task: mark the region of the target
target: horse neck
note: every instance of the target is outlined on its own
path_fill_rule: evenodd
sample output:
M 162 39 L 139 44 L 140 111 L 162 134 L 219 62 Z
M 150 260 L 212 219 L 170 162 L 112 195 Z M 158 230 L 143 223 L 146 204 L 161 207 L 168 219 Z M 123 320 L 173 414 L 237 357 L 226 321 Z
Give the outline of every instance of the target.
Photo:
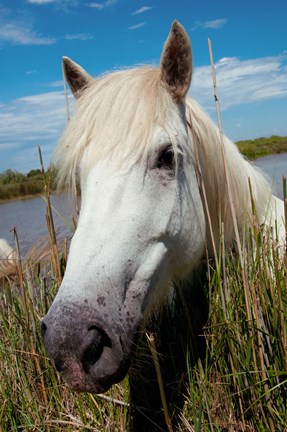
M 224 136 L 221 141 L 218 129 L 208 116 L 195 101 L 189 100 L 187 104 L 187 119 L 192 142 L 194 146 L 195 157 L 199 174 L 198 179 L 207 220 L 207 243 L 208 251 L 211 255 L 213 251 L 211 239 L 211 232 L 213 233 L 215 248 L 219 247 L 221 229 L 224 228 L 224 238 L 226 243 L 231 243 L 235 238 L 235 223 L 232 214 L 232 205 L 239 233 L 244 234 L 245 228 L 252 221 L 252 205 L 251 194 L 254 203 L 259 222 L 262 223 L 270 203 L 271 192 L 269 184 L 262 174 L 246 161 L 239 151 L 236 145 Z

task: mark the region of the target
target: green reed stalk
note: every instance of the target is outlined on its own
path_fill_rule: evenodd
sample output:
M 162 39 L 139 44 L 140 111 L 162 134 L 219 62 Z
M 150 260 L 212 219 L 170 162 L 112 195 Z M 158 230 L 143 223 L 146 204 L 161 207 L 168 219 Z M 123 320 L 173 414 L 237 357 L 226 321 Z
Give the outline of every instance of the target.
M 59 284 L 60 285 L 62 279 L 61 272 L 59 255 L 56 232 L 54 222 L 52 209 L 51 202 L 51 185 L 52 171 L 49 176 L 51 177 L 47 178 L 44 167 L 41 149 L 40 145 L 38 145 L 39 156 L 40 160 L 42 175 L 43 175 L 44 187 L 46 202 L 47 207 L 46 220 L 48 231 L 49 236 L 51 244 L 52 259 L 56 276 Z
M 149 346 L 153 359 L 156 371 L 159 388 L 160 392 L 161 400 L 164 412 L 164 415 L 167 427 L 169 432 L 173 432 L 172 424 L 171 419 L 169 413 L 168 406 L 166 400 L 164 388 L 164 384 L 162 378 L 156 347 L 154 337 L 151 333 L 150 335 L 146 334 Z

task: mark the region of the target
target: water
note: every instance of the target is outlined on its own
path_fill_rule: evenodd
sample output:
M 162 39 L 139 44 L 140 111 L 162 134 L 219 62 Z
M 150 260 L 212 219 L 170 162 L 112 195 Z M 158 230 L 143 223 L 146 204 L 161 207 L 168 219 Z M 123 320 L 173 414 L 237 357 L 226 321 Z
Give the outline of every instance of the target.
M 15 226 L 17 230 L 20 246 L 22 256 L 27 252 L 28 248 L 36 241 L 48 235 L 46 220 L 46 203 L 43 197 L 35 197 L 35 198 L 11 201 L 0 204 L 0 238 L 4 238 L 12 245 L 14 245 L 14 235 L 10 231 Z M 53 217 L 56 229 L 65 235 L 71 235 L 72 231 L 72 214 L 76 215 L 76 206 L 72 199 L 65 194 L 57 194 L 51 196 L 51 201 L 53 209 Z
M 260 168 L 268 177 L 271 181 L 275 195 L 282 199 L 283 199 L 283 194 L 282 177 L 283 175 L 287 177 L 287 152 L 282 154 L 278 154 L 272 155 L 257 159 L 253 164 Z
M 11 201 L 6 203 L 0 204 L 0 238 L 6 238 L 11 245 L 14 245 L 13 235 L 10 231 L 15 225 L 19 237 L 22 254 L 24 254 L 30 246 L 38 239 L 47 235 L 46 216 L 46 204 L 43 198 L 38 197 L 30 199 Z M 253 163 L 267 174 L 273 183 L 275 194 L 281 198 L 283 197 L 282 184 L 282 175 L 287 176 L 287 153 L 277 155 L 273 155 L 258 159 Z M 56 228 L 66 235 L 71 234 L 67 222 L 71 225 L 71 214 L 76 214 L 75 207 L 75 203 L 64 194 L 52 195 L 52 204 L 57 212 L 54 211 L 54 220 Z M 67 220 L 65 222 L 56 214 L 58 213 Z

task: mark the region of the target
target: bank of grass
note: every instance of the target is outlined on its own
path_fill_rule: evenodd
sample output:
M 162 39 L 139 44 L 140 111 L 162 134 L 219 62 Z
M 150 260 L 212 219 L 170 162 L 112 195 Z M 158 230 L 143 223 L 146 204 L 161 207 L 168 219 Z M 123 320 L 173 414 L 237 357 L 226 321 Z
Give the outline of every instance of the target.
M 287 431 L 287 358 L 286 354 L 287 340 L 287 313 L 286 262 L 279 255 L 275 245 L 266 243 L 259 233 L 256 239 L 257 253 L 253 247 L 253 239 L 243 250 L 243 261 L 240 261 L 237 254 L 221 252 L 217 269 L 210 263 L 208 288 L 210 305 L 209 317 L 204 333 L 207 344 L 207 354 L 205 360 L 189 370 L 189 396 L 184 407 L 181 431 L 197 432 L 250 431 Z M 87 394 L 75 394 L 66 387 L 55 373 L 47 357 L 41 341 L 39 322 L 47 311 L 58 288 L 65 266 L 65 253 L 56 254 L 51 245 L 51 262 L 34 266 L 31 261 L 23 263 L 16 278 L 3 278 L 0 287 L 0 432 L 33 431 L 47 432 L 66 431 L 125 431 L 127 427 L 128 381 L 114 387 L 104 397 Z
M 4 201 L 13 199 L 17 198 L 21 198 L 33 196 L 44 193 L 44 183 L 42 174 L 40 170 L 36 169 L 29 171 L 29 173 L 25 174 L 20 173 L 20 172 L 9 169 L 0 174 L 0 201 Z M 48 174 L 51 178 L 51 190 L 55 190 L 55 175 L 53 170 L 48 170 Z
M 268 138 L 259 138 L 252 140 L 247 140 L 239 141 L 236 143 L 239 149 L 244 156 L 251 160 L 255 159 L 269 155 L 287 152 L 287 137 L 283 136 L 278 136 L 274 135 Z

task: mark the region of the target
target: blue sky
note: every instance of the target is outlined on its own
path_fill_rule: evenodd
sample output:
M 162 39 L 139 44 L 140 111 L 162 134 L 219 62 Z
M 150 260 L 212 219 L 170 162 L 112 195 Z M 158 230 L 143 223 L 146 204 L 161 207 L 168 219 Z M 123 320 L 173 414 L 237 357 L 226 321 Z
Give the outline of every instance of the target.
M 184 25 L 190 36 L 193 48 L 194 70 L 191 94 L 215 119 L 215 112 L 207 40 L 208 36 L 212 39 L 214 60 L 216 65 L 219 95 L 224 130 L 234 140 L 277 134 L 287 136 L 287 0 L 281 0 L 176 0 L 96 0 L 0 0 L 0 56 L 1 60 L 0 101 L 0 171 L 10 168 L 24 172 L 39 167 L 37 145 L 41 144 L 46 165 L 65 125 L 66 119 L 61 70 L 61 59 L 64 54 L 79 63 L 93 76 L 116 68 L 145 63 L 158 64 L 162 48 L 172 22 L 176 18 Z

